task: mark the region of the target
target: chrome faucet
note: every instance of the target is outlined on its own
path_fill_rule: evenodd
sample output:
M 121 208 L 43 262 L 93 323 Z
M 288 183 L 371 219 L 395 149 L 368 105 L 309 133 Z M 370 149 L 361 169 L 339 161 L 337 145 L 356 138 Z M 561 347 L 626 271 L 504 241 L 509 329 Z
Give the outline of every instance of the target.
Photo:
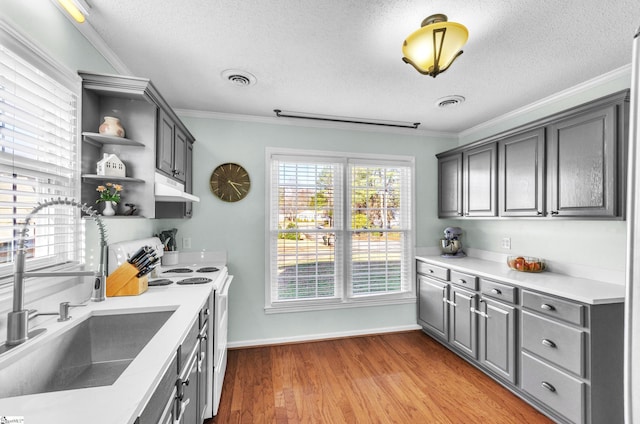
M 24 310 L 24 277 L 94 276 L 91 301 L 103 301 L 106 297 L 106 289 L 105 285 L 106 275 L 106 269 L 105 265 L 107 252 L 106 232 L 104 224 L 98 213 L 91 207 L 71 199 L 52 198 L 36 206 L 28 215 L 19 235 L 18 245 L 14 267 L 13 302 L 13 310 L 7 315 L 7 337 L 6 346 L 17 346 L 37 334 L 30 335 L 28 328 L 29 318 L 34 316 L 33 311 Z M 31 220 L 40 210 L 53 205 L 66 205 L 78 208 L 93 218 L 98 226 L 100 234 L 100 262 L 98 271 L 29 272 L 25 271 L 25 239 L 28 226 Z

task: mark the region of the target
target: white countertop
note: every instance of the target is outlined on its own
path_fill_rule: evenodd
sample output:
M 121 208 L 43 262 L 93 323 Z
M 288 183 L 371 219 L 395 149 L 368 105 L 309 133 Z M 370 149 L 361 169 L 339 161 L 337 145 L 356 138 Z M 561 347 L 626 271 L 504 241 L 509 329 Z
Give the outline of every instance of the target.
M 27 424 L 49 424 L 54 423 L 77 424 L 116 424 L 133 423 L 145 405 L 181 343 L 194 323 L 209 294 L 224 281 L 226 273 L 220 272 L 214 282 L 199 285 L 151 287 L 139 296 L 109 297 L 103 302 L 89 302 L 87 307 L 73 308 L 71 312 L 72 319 L 59 324 L 55 316 L 41 324 L 48 329 L 44 334 L 4 354 L 0 359 L 0 367 L 6 366 L 22 355 L 27 355 L 29 351 L 92 315 L 171 310 L 176 310 L 113 385 L 93 388 L 55 392 L 0 399 L 0 416 L 22 416 Z M 19 382 L 3 382 L 1 384 L 19 384 Z
M 420 260 L 451 269 L 476 275 L 482 277 L 496 280 L 520 287 L 526 288 L 588 304 L 603 304 L 624 302 L 625 296 L 625 285 L 616 284 L 569 276 L 550 272 L 530 273 L 511 270 L 506 263 L 493 261 L 471 257 L 457 258 L 444 258 L 440 256 L 415 256 Z

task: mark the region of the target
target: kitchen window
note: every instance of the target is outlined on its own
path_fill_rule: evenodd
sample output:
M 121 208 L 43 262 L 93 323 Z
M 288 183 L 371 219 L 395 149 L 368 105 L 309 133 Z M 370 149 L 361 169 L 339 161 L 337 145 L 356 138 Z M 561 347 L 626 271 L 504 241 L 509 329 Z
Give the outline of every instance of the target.
M 268 265 L 266 299 L 266 312 L 319 309 L 410 302 L 415 301 L 415 293 L 411 281 L 413 234 L 413 187 L 414 159 L 407 157 L 281 150 L 271 149 L 267 151 L 268 171 Z
M 0 276 L 10 276 L 16 251 L 18 235 L 29 212 L 41 201 L 55 197 L 79 198 L 79 172 L 78 107 L 79 77 L 58 65 L 5 24 L 0 27 Z M 31 269 L 81 260 L 83 243 L 80 213 L 67 207 L 50 207 L 44 209 L 34 217 L 27 233 L 25 245 L 27 249 L 27 267 Z

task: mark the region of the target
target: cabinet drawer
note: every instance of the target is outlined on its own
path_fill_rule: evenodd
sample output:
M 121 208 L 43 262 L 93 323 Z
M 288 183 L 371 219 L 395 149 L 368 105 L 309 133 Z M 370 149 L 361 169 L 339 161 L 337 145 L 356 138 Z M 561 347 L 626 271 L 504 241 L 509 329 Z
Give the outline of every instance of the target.
M 451 270 L 451 282 L 462 287 L 467 288 L 471 290 L 477 290 L 478 286 L 478 278 L 474 275 Z
M 527 291 L 523 291 L 523 297 L 522 302 L 524 307 L 531 310 L 545 315 L 564 320 L 568 322 L 583 326 L 584 322 L 585 307 L 579 304 Z
M 505 301 L 511 303 L 517 303 L 517 288 L 490 280 L 480 279 L 480 290 L 482 294 L 488 296 Z
M 522 314 L 522 347 L 527 350 L 536 354 L 580 376 L 584 376 L 584 350 L 585 332 L 545 318 L 523 311 Z
M 195 346 L 198 340 L 199 328 L 199 320 L 196 318 L 195 322 L 190 329 L 185 339 L 180 347 L 180 354 L 179 358 L 178 367 L 181 374 L 184 369 Z
M 449 281 L 449 269 L 420 261 L 417 261 L 417 272 L 421 274 L 437 278 L 445 281 Z
M 562 372 L 524 353 L 522 355 L 522 389 L 549 407 L 555 410 L 560 414 L 575 423 L 584 423 L 585 383 Z

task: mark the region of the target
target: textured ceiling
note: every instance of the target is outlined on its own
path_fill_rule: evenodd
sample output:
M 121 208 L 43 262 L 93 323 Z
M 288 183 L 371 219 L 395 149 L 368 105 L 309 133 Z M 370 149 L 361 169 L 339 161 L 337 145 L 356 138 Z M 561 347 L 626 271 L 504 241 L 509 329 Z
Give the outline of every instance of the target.
M 172 106 L 178 109 L 273 117 L 273 109 L 374 119 L 421 122 L 420 129 L 456 133 L 631 63 L 631 39 L 640 23 L 638 0 L 618 0 L 611 2 L 596 0 L 487 0 L 483 1 L 441 0 L 423 1 L 401 0 L 323 0 L 213 1 L 89 0 L 92 7 L 89 22 L 134 75 L 151 79 Z M 440 12 L 467 27 L 470 35 L 463 53 L 448 71 L 434 79 L 420 74 L 402 61 L 401 45 L 406 36 L 418 28 L 425 16 Z M 248 71 L 257 77 L 257 84 L 249 87 L 235 86 L 222 79 L 221 73 L 230 68 Z M 449 95 L 463 95 L 467 102 L 455 108 L 437 109 L 434 105 L 437 99 Z

